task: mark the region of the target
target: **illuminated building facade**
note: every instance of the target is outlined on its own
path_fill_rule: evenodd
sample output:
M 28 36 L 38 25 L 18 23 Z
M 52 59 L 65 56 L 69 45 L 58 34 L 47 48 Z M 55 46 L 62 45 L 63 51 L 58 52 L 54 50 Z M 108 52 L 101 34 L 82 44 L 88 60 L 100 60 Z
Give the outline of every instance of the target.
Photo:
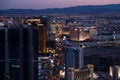
M 0 27 L 5 25 L 4 24 L 3 22 L 0 22 Z
M 46 25 L 45 21 L 43 17 L 39 18 L 40 17 L 34 17 L 36 18 L 31 18 L 27 19 L 27 21 L 26 22 L 31 25 L 33 26 L 31 27 L 37 27 L 38 29 L 38 53 L 46 53 Z
M 109 69 L 110 69 L 109 73 L 110 71 L 110 76 L 115 80 L 119 80 L 120 78 L 120 66 L 110 66 Z
M 1 16 L 0 19 L 0 26 L 4 26 L 6 23 L 6 17 L 5 16 Z
M 1 19 L 4 24 L 6 23 L 6 20 L 5 16 L 1 16 Z
M 51 28 L 51 33 L 55 34 L 56 36 L 62 34 L 63 23 L 62 25 L 62 23 L 52 22 L 50 26 Z
M 29 18 L 31 19 L 27 19 L 26 22 L 27 23 L 32 23 L 39 24 L 41 22 L 39 18 L 38 19 L 36 18 Z
M 90 37 L 89 32 L 86 31 L 82 28 L 74 28 L 76 29 L 71 29 L 70 33 L 71 39 L 71 40 L 76 41 L 83 41 L 89 38 Z
M 63 26 L 62 30 L 62 34 L 70 34 L 70 27 L 68 26 Z
M 86 65 L 88 66 L 84 69 L 78 69 L 70 68 L 69 71 L 68 76 L 68 80 L 93 80 L 93 76 L 94 70 L 93 65 Z
M 42 24 L 38 25 L 38 35 L 39 33 L 38 38 L 38 53 L 46 53 L 46 29 L 44 25 L 45 24 Z
M 70 30 L 70 32 L 71 40 L 76 41 L 83 41 L 90 38 L 90 37 L 98 35 L 97 34 L 97 29 L 94 27 L 77 27 L 79 28 L 74 28 Z
M 89 28 L 90 36 L 96 36 L 97 34 L 97 28 L 95 27 L 91 27 Z
M 38 47 L 38 29 L 36 28 L 30 28 L 32 27 L 26 28 L 10 28 L 6 27 L 2 29 L 0 29 L 1 36 L 0 37 L 0 49 L 4 49 L 2 50 L 0 50 L 0 54 L 1 56 L 2 62 L 0 62 L 0 74 L 1 74 L 0 76 L 1 80 L 38 80 L 38 61 L 37 63 L 38 55 L 37 57 L 38 49 L 37 51 Z

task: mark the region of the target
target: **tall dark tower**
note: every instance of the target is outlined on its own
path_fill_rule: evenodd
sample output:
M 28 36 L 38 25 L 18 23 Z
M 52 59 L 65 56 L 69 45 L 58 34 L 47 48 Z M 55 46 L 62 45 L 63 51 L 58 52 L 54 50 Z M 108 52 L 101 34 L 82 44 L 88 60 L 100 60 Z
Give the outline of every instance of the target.
M 49 23 L 48 17 L 42 16 L 40 17 L 34 17 L 30 18 L 25 22 L 30 23 L 31 23 L 32 28 L 33 27 L 37 27 L 38 29 L 38 53 L 46 53 L 47 49 L 46 51 L 46 43 L 48 35 L 47 37 L 48 33 L 49 30 L 50 32 L 48 25 L 48 21 Z
M 46 43 L 48 35 L 47 32 L 49 31 L 48 28 L 48 21 L 49 23 L 48 17 L 44 16 L 41 16 L 40 19 L 40 24 L 38 26 L 39 29 L 38 34 L 39 32 L 38 39 L 38 51 L 39 49 L 38 53 L 48 53 L 45 51 L 47 51 L 46 47 Z
M 1 50 L 3 48 L 4 51 L 0 50 L 2 51 L 0 54 L 4 56 L 3 59 L 3 63 L 1 63 L 4 68 L 2 67 L 3 68 L 2 73 L 0 69 L 0 71 L 2 75 L 1 77 L 3 77 L 2 80 L 5 80 L 6 78 L 11 80 L 37 80 L 38 76 L 38 64 L 37 60 L 38 56 L 37 57 L 38 49 L 38 29 L 36 28 L 26 27 L 28 28 L 9 28 L 7 27 L 3 29 L 0 29 L 0 33 L 2 33 L 0 37 L 1 42 L 2 40 L 2 43 L 0 43 Z
M 3 80 L 4 80 L 5 66 L 5 31 L 3 27 L 0 27 L 0 79 Z

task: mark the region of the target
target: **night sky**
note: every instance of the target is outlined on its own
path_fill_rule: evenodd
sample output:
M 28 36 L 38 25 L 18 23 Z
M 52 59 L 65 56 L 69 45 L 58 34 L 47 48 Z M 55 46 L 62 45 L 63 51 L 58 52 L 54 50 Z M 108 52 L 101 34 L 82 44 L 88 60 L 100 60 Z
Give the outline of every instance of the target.
M 54 8 L 60 8 L 73 6 L 84 5 L 97 5 L 112 4 L 120 4 L 120 0 L 0 0 L 0 9 L 9 9 L 13 8 L 18 9 L 39 9 Z

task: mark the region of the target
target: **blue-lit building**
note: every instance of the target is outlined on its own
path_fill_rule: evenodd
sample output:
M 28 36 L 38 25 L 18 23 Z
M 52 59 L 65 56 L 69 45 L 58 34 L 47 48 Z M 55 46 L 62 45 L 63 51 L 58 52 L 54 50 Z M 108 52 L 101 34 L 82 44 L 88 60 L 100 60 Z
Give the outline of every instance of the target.
M 84 51 L 83 53 L 83 48 L 79 47 L 80 48 L 75 47 L 71 47 L 67 46 L 64 50 L 65 58 L 65 74 L 66 80 L 69 80 L 67 79 L 68 77 L 68 72 L 69 68 L 80 69 L 84 67 L 84 62 L 83 64 L 84 60 L 83 62 L 84 53 L 83 55 Z
M 38 55 L 37 57 L 38 53 L 38 30 L 37 28 L 27 27 L 28 28 L 20 27 L 13 28 L 5 27 L 1 27 L 0 30 L 0 34 L 1 32 L 0 37 L 0 78 L 3 78 L 0 80 L 5 80 L 5 78 L 12 80 L 38 80 Z

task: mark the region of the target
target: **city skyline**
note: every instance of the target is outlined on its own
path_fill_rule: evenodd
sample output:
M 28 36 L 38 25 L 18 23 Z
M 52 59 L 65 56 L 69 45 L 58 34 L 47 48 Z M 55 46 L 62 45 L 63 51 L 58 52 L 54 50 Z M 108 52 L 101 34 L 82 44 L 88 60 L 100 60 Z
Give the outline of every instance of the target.
M 10 8 L 19 9 L 39 9 L 54 8 L 61 8 L 74 6 L 83 5 L 99 5 L 114 4 L 120 4 L 120 0 L 98 0 L 100 1 L 96 0 L 89 0 L 91 1 L 87 0 L 64 0 L 66 1 L 62 0 L 49 0 L 51 1 L 46 0 L 42 1 L 44 0 L 30 0 L 32 1 L 28 0 L 11 0 L 9 1 L 5 0 L 1 0 L 0 3 L 0 9 L 12 9 Z

